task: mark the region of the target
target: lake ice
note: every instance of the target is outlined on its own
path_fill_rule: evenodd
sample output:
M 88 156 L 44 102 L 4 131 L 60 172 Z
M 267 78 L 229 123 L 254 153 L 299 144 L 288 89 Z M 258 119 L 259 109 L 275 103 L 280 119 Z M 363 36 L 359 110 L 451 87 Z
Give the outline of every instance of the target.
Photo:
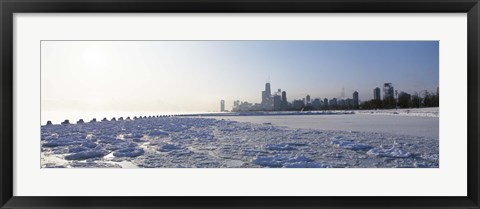
M 417 168 L 439 168 L 438 110 L 436 115 L 423 114 L 410 116 L 402 113 L 382 114 L 375 112 L 356 112 L 356 114 L 320 115 L 193 117 L 157 117 L 134 120 L 114 121 L 64 125 L 41 126 L 41 168 L 258 168 L 262 167 L 275 168 L 396 168 L 400 167 Z

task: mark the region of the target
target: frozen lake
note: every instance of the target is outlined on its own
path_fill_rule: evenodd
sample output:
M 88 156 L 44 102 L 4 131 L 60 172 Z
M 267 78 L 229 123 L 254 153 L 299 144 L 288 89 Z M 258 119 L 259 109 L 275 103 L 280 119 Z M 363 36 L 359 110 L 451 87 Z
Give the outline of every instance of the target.
M 380 114 L 293 115 L 221 116 L 194 116 L 142 118 L 133 120 L 94 122 L 64 125 L 45 125 L 41 127 L 41 168 L 48 168 L 439 168 L 438 117 L 411 116 L 396 112 L 391 115 L 383 112 Z
M 321 130 L 351 131 L 374 132 L 426 137 L 435 139 L 439 139 L 439 118 L 437 117 L 400 116 L 396 115 L 379 115 L 357 114 L 339 114 L 337 115 L 302 115 L 262 116 L 235 116 L 213 117 L 212 118 L 238 121 L 239 122 L 250 122 L 259 124 L 270 123 L 276 126 L 282 126 L 290 128 L 301 128 Z

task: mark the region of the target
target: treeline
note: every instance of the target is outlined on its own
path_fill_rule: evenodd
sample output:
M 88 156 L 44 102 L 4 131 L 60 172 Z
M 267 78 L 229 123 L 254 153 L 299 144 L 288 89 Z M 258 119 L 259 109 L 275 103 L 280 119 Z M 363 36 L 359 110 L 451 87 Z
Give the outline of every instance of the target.
M 434 107 L 439 107 L 439 94 L 431 93 L 426 90 L 419 94 L 416 91 L 413 95 L 407 94 L 409 93 L 401 92 L 398 96 L 398 101 L 393 98 L 381 100 L 372 100 L 362 103 L 360 107 L 362 109 L 382 109 L 405 108 L 411 108 Z

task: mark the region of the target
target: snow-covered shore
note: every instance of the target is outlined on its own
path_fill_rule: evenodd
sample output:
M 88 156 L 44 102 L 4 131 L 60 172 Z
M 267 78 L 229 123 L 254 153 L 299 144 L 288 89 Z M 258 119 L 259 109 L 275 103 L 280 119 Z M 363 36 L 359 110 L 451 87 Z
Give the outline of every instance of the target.
M 42 154 L 41 166 L 45 168 L 60 167 L 82 167 L 167 168 L 221 168 L 232 167 L 255 168 L 263 167 L 280 168 L 344 168 L 348 167 L 363 168 L 418 167 L 438 167 L 438 139 L 381 133 L 350 131 L 322 131 L 310 129 L 289 129 L 269 124 L 261 124 L 197 117 L 166 117 L 164 118 L 150 118 L 128 121 L 117 121 L 64 125 L 41 126 L 42 134 L 41 138 Z

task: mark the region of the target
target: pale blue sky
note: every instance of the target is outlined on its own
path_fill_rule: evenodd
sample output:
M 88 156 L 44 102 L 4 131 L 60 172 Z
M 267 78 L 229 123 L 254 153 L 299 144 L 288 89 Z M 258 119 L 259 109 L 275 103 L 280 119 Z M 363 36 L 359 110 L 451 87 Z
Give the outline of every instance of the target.
M 340 97 L 343 86 L 347 97 L 351 97 L 354 90 L 359 91 L 361 101 L 372 99 L 373 88 L 380 87 L 385 82 L 392 82 L 397 90 L 410 93 L 426 90 L 435 91 L 439 83 L 439 42 L 435 41 L 42 41 L 42 111 L 52 112 L 59 111 L 94 112 L 116 111 L 127 112 L 191 112 L 218 111 L 220 99 L 226 99 L 226 109 L 230 109 L 234 100 L 260 102 L 262 92 L 266 79 L 270 80 L 273 91 L 279 88 L 286 91 L 289 101 L 302 98 L 308 93 L 313 97 L 327 98 Z

